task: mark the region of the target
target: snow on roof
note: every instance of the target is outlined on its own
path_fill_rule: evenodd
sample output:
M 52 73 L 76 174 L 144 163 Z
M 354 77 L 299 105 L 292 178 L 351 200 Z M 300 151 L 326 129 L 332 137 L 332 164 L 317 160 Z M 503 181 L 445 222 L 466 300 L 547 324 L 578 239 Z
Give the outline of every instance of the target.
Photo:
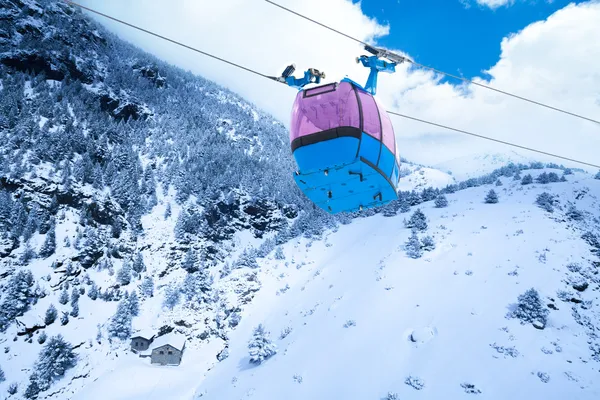
M 175 333 L 170 333 L 165 335 L 161 336 L 154 340 L 151 346 L 152 350 L 165 345 L 170 345 L 178 350 L 182 351 L 186 340 L 186 337 L 187 336 Z
M 135 338 L 136 337 L 141 337 L 149 340 L 154 336 L 156 336 L 156 332 L 154 330 L 150 329 L 140 329 L 131 335 L 131 339 Z

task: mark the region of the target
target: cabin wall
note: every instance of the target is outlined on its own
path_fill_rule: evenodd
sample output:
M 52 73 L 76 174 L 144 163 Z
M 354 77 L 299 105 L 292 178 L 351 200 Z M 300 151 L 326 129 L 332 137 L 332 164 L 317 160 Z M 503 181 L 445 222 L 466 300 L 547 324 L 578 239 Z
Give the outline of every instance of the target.
M 165 345 L 152 350 L 151 361 L 152 364 L 169 365 L 176 365 L 180 364 L 182 356 L 182 352 L 169 345 Z
M 143 351 L 148 349 L 151 343 L 151 341 L 143 338 L 133 338 L 130 343 L 131 349 L 138 351 Z

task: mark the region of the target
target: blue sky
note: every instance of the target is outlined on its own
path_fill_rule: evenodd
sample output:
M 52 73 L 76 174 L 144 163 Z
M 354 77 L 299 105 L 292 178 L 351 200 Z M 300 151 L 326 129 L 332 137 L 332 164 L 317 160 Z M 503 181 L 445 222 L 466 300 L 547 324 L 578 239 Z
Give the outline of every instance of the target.
M 461 74 L 466 77 L 482 76 L 482 72 L 495 64 L 500 56 L 500 46 L 502 39 L 511 33 L 516 33 L 533 22 L 545 19 L 553 13 L 571 3 L 578 4 L 582 1 L 552 0 L 516 0 L 513 4 L 492 9 L 486 6 L 478 5 L 475 0 L 362 0 L 361 7 L 364 13 L 381 23 L 390 25 L 390 35 L 378 41 L 381 45 L 402 50 L 414 57 L 417 62 L 443 70 L 447 72 Z

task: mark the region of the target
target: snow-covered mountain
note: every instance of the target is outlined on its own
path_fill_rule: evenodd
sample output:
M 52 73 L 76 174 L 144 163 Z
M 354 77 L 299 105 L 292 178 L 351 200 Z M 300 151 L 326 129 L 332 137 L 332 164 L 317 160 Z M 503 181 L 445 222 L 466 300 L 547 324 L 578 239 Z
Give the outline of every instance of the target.
M 403 162 L 400 199 L 382 208 L 349 215 L 330 216 L 313 207 L 294 185 L 288 135 L 282 124 L 236 95 L 205 80 L 168 65 L 123 42 L 66 4 L 49 0 L 0 0 L 0 255 L 0 393 L 11 399 L 105 399 L 366 398 L 401 397 L 458 398 L 471 390 L 486 398 L 522 397 L 534 391 L 544 398 L 597 398 L 599 389 L 594 380 L 598 370 L 597 311 L 600 179 L 556 165 L 486 156 L 495 162 L 451 166 L 450 171 Z M 161 368 L 130 350 L 129 338 L 142 330 L 158 336 L 171 331 L 187 337 L 181 365 Z M 533 287 L 539 291 L 539 305 L 533 291 L 526 302 L 538 319 L 525 325 L 504 316 L 513 311 L 519 295 Z M 259 365 L 250 362 L 248 345 L 258 324 L 264 324 L 275 349 L 259 333 L 254 340 L 255 360 L 277 352 Z M 498 203 L 482 203 L 491 188 L 499 195 Z M 405 221 L 424 230 L 412 234 Z

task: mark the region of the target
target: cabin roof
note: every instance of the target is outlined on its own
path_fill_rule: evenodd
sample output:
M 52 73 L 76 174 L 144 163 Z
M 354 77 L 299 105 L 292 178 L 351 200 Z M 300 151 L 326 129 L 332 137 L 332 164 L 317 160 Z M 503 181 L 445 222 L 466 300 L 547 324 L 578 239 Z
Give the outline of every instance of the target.
M 130 339 L 133 339 L 139 337 L 143 338 L 147 340 L 151 340 L 156 334 L 154 330 L 148 329 L 137 330 L 134 334 L 131 335 Z
M 170 345 L 180 351 L 182 351 L 186 340 L 186 336 L 180 334 L 174 333 L 170 333 L 159 337 L 155 339 L 151 346 L 152 350 L 153 350 L 166 345 Z

